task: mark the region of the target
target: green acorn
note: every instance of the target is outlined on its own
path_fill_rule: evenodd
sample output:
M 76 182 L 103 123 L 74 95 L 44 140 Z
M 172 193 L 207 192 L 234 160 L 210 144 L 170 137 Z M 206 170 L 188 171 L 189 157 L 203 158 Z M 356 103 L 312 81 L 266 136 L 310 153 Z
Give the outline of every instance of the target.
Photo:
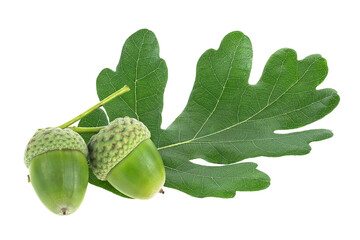
M 120 192 L 130 197 L 140 199 L 149 199 L 156 193 L 160 191 L 165 181 L 165 171 L 162 159 L 155 145 L 150 139 L 150 132 L 142 122 L 132 118 L 125 117 L 123 118 L 117 118 L 90 139 L 88 146 L 89 152 L 89 165 L 98 179 L 105 181 L 106 180 Z
M 70 129 L 52 128 L 46 128 L 35 133 L 27 145 L 25 153 L 25 165 L 29 169 L 31 182 L 39 198 L 48 209 L 56 214 L 63 215 L 68 215 L 74 212 L 80 206 L 85 194 L 88 182 L 88 168 L 86 156 L 88 152 L 86 144 L 79 134 Z

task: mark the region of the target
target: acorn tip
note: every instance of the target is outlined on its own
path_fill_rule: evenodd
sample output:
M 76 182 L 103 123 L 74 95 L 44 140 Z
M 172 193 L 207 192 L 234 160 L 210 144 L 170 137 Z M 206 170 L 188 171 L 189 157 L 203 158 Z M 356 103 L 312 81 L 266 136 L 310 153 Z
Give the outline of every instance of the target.
M 67 215 L 67 209 L 66 208 L 63 208 L 61 209 L 62 215 Z

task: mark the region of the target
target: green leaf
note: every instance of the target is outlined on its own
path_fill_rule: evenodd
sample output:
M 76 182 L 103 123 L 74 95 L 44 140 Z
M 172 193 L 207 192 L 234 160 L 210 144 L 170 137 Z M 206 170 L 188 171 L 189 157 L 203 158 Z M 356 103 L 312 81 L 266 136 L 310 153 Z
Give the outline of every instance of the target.
M 85 117 L 81 119 L 78 125 L 80 127 L 97 127 L 104 126 L 108 125 L 108 122 L 107 117 L 105 113 L 102 109 L 96 109 L 96 110 Z M 102 181 L 98 179 L 96 177 L 91 169 L 89 169 L 89 183 L 90 183 L 96 186 L 103 188 L 120 196 L 128 198 L 130 198 L 117 190 L 110 184 L 106 181 Z M 79 134 L 82 136 L 86 143 L 88 143 L 93 134 L 91 133 L 82 133 L 84 134 Z
M 141 29 L 127 39 L 123 47 L 121 57 L 115 72 L 107 68 L 100 73 L 97 79 L 97 91 L 100 101 L 125 85 L 128 85 L 131 91 L 108 103 L 104 107 L 111 121 L 119 117 L 128 116 L 142 121 L 149 129 L 152 135 L 152 139 L 155 143 L 160 133 L 161 120 L 162 122 L 161 114 L 163 106 L 163 95 L 167 79 L 167 67 L 165 61 L 159 57 L 159 45 L 155 36 L 152 32 L 146 29 Z
M 249 162 L 222 166 L 206 166 L 195 164 L 188 161 L 192 157 L 184 153 L 175 148 L 170 148 L 166 151 L 162 151 L 161 154 L 165 164 L 166 174 L 166 186 L 172 188 L 177 189 L 195 197 L 216 197 L 229 198 L 234 197 L 236 191 L 255 191 L 267 188 L 270 184 L 270 178 L 264 173 L 256 169 L 257 164 Z
M 338 105 L 339 97 L 335 90 L 329 89 L 316 90 L 317 86 L 323 81 L 328 71 L 326 61 L 319 55 L 312 55 L 298 62 L 296 52 L 290 49 L 282 49 L 273 54 L 268 61 L 259 82 L 253 86 L 248 83 L 252 60 L 252 50 L 250 40 L 242 32 L 232 32 L 224 38 L 218 50 L 210 49 L 202 55 L 197 65 L 196 80 L 189 100 L 184 110 L 172 124 L 161 134 L 159 148 L 164 160 L 168 173 L 167 181 L 180 190 L 192 195 L 197 195 L 202 192 L 201 196 L 215 196 L 228 197 L 222 189 L 234 192 L 238 189 L 232 186 L 230 181 L 225 181 L 217 187 L 215 182 L 202 185 L 187 183 L 190 178 L 189 173 L 193 170 L 193 166 L 187 162 L 192 159 L 201 158 L 211 163 L 230 164 L 248 158 L 263 156 L 277 157 L 285 155 L 300 155 L 308 153 L 311 149 L 308 143 L 325 139 L 332 136 L 331 131 L 321 129 L 281 134 L 273 133 L 277 130 L 292 129 L 302 127 L 323 117 L 332 111 Z M 201 175 L 194 177 L 197 183 L 206 175 L 210 175 L 205 168 Z M 178 164 L 182 161 L 185 165 Z M 178 171 L 180 165 L 182 170 Z
M 259 82 L 253 86 L 248 83 L 252 62 L 252 48 L 249 38 L 240 32 L 232 32 L 224 38 L 218 50 L 210 49 L 203 54 L 198 63 L 195 83 L 187 104 L 184 110 L 166 130 L 161 129 L 161 113 L 163 106 L 163 93 L 167 79 L 167 70 L 165 62 L 159 57 L 159 48 L 155 35 L 145 28 L 132 35 L 125 43 L 119 63 L 115 72 L 109 69 L 103 69 L 97 80 L 98 98 L 103 99 L 126 84 L 131 87 L 131 92 L 123 95 L 104 106 L 110 120 L 125 116 L 137 118 L 150 128 L 152 139 L 157 145 L 164 162 L 167 176 L 165 185 L 179 190 L 196 197 L 220 197 L 227 198 L 235 196 L 236 191 L 254 191 L 268 188 L 271 179 L 264 173 L 256 169 L 256 163 L 236 163 L 244 159 L 260 156 L 277 157 L 287 155 L 299 155 L 306 154 L 311 150 L 309 143 L 326 139 L 332 136 L 331 131 L 323 129 L 277 133 L 276 130 L 290 130 L 302 127 L 320 119 L 332 111 L 338 105 L 339 97 L 334 89 L 315 89 L 325 78 L 328 72 L 326 61 L 319 55 L 312 55 L 299 61 L 294 50 L 282 49 L 273 54 L 268 61 Z M 207 166 L 196 164 L 190 161 L 200 158 L 220 166 Z M 108 190 L 107 186 L 101 186 Z

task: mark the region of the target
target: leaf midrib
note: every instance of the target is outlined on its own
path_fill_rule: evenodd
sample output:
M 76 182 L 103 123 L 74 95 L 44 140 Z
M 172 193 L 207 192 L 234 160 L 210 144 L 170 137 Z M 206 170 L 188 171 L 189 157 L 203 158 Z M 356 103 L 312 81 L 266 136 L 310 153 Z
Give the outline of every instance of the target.
M 138 66 L 143 45 L 144 45 L 146 34 L 149 32 L 147 31 L 146 31 L 143 36 L 142 42 L 139 48 L 138 54 L 136 62 L 135 72 L 134 89 L 134 112 L 137 118 L 137 120 L 139 120 L 139 116 L 137 110 L 137 90 L 138 72 Z

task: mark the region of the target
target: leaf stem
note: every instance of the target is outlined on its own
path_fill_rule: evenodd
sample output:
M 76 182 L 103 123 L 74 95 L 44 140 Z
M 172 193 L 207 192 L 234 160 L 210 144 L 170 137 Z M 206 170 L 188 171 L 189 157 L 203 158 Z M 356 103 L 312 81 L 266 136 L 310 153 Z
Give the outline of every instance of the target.
M 190 143 L 196 139 L 191 139 L 186 141 L 185 141 L 172 144 L 157 148 L 158 151 L 168 148 L 175 147 L 183 144 Z
M 81 114 L 69 121 L 57 127 L 63 129 L 68 127 L 74 123 L 78 121 L 89 114 L 95 110 L 100 107 L 117 97 L 125 93 L 130 91 L 130 89 L 126 84 L 124 87 L 110 95 L 101 101 L 97 104 L 87 110 Z

